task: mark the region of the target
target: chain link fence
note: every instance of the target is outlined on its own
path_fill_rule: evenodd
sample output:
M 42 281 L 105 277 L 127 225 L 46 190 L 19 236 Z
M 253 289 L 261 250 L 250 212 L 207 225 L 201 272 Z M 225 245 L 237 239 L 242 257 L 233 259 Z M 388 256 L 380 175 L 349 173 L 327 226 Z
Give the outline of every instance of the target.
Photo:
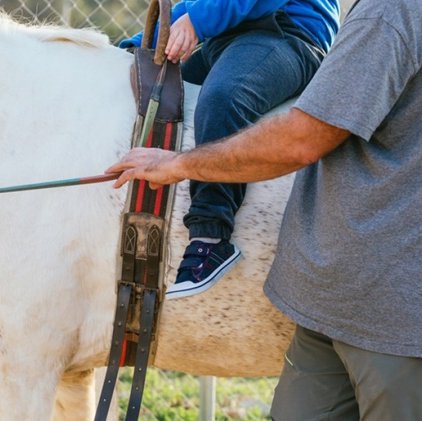
M 0 7 L 19 21 L 35 23 L 50 23 L 66 25 L 77 28 L 86 27 L 95 27 L 108 35 L 112 43 L 117 44 L 121 39 L 140 31 L 144 25 L 149 0 L 0 0 Z
M 0 8 L 20 21 L 34 23 L 49 23 L 60 24 L 77 28 L 86 27 L 95 27 L 108 35 L 112 43 L 117 45 L 121 39 L 130 36 L 143 29 L 149 0 L 0 0 Z M 205 418 L 201 415 L 199 378 L 181 373 L 169 372 L 151 368 L 148 372 L 141 416 L 141 420 L 164 421 L 169 420 L 194 421 Z M 272 395 L 277 380 L 273 378 L 258 378 L 256 379 L 218 379 L 216 386 L 215 410 L 212 417 L 219 421 L 237 420 L 258 421 L 270 419 L 269 412 Z M 119 418 L 123 419 L 128 400 L 131 374 L 129 368 L 121 372 L 118 390 L 118 404 L 121 414 Z M 343 16 L 355 0 L 341 0 Z

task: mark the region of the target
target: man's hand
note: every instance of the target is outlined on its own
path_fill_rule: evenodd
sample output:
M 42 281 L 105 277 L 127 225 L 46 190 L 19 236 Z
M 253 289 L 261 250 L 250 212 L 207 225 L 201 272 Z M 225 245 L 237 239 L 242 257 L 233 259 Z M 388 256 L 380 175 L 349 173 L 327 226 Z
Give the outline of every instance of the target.
M 170 29 L 170 34 L 165 53 L 167 54 L 167 58 L 174 63 L 177 63 L 179 60 L 186 61 L 191 55 L 198 42 L 198 39 L 188 14 L 186 13 L 180 17 L 177 21 L 173 23 Z
M 156 148 L 134 148 L 119 162 L 107 169 L 106 173 L 122 173 L 112 187 L 118 188 L 130 180 L 137 179 L 149 181 L 150 188 L 155 189 L 167 184 L 171 184 L 183 180 L 182 176 L 178 175 L 177 152 L 164 150 Z

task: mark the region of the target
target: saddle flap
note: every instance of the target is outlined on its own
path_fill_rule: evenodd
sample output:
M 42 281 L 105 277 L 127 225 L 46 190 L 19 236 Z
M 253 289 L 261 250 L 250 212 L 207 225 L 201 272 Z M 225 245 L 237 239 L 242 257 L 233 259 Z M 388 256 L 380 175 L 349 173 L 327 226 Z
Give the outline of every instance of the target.
M 183 84 L 179 65 L 168 61 L 165 80 L 160 101 L 155 120 L 165 122 L 178 122 L 183 121 Z M 161 67 L 153 62 L 154 50 L 150 49 L 135 48 L 134 52 L 135 57 L 136 79 L 135 87 L 137 88 L 136 95 L 138 99 L 138 113 L 145 117 L 153 87 Z

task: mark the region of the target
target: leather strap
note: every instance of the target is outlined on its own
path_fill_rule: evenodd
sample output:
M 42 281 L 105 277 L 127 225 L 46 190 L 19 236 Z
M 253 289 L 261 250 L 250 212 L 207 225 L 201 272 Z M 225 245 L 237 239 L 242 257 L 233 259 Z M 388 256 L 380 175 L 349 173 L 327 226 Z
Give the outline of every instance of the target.
M 142 49 L 148 49 L 152 48 L 152 43 L 156 24 L 159 16 L 160 18 L 160 25 L 159 27 L 157 44 L 154 57 L 154 62 L 158 65 L 162 65 L 166 59 L 165 50 L 170 33 L 170 26 L 171 4 L 171 0 L 151 0 L 148 12 L 142 43 Z
M 131 390 L 127 412 L 126 421 L 134 421 L 138 420 L 138 416 L 140 409 L 144 388 L 148 362 L 153 326 L 155 308 L 157 297 L 157 291 L 153 289 L 145 289 L 140 322 L 141 329 L 140 330 L 136 353 L 136 359 Z
M 109 358 L 109 362 L 106 373 L 95 417 L 95 421 L 105 421 L 108 413 L 118 373 L 120 356 L 122 351 L 124 337 L 127 317 L 129 307 L 129 303 L 132 291 L 132 286 L 127 284 L 121 283 L 119 286 L 116 311 L 112 337 L 111 349 Z

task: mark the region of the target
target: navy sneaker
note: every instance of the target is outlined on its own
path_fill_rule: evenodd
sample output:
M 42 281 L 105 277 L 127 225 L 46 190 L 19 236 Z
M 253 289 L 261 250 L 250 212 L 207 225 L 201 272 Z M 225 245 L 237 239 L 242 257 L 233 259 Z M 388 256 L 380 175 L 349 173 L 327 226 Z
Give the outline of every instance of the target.
M 212 244 L 199 241 L 194 241 L 187 247 L 178 271 L 177 277 L 175 282 L 166 292 L 166 299 L 180 298 L 197 294 L 205 291 L 215 284 L 240 258 L 241 252 L 232 244 L 228 240 L 223 240 L 216 244 Z

